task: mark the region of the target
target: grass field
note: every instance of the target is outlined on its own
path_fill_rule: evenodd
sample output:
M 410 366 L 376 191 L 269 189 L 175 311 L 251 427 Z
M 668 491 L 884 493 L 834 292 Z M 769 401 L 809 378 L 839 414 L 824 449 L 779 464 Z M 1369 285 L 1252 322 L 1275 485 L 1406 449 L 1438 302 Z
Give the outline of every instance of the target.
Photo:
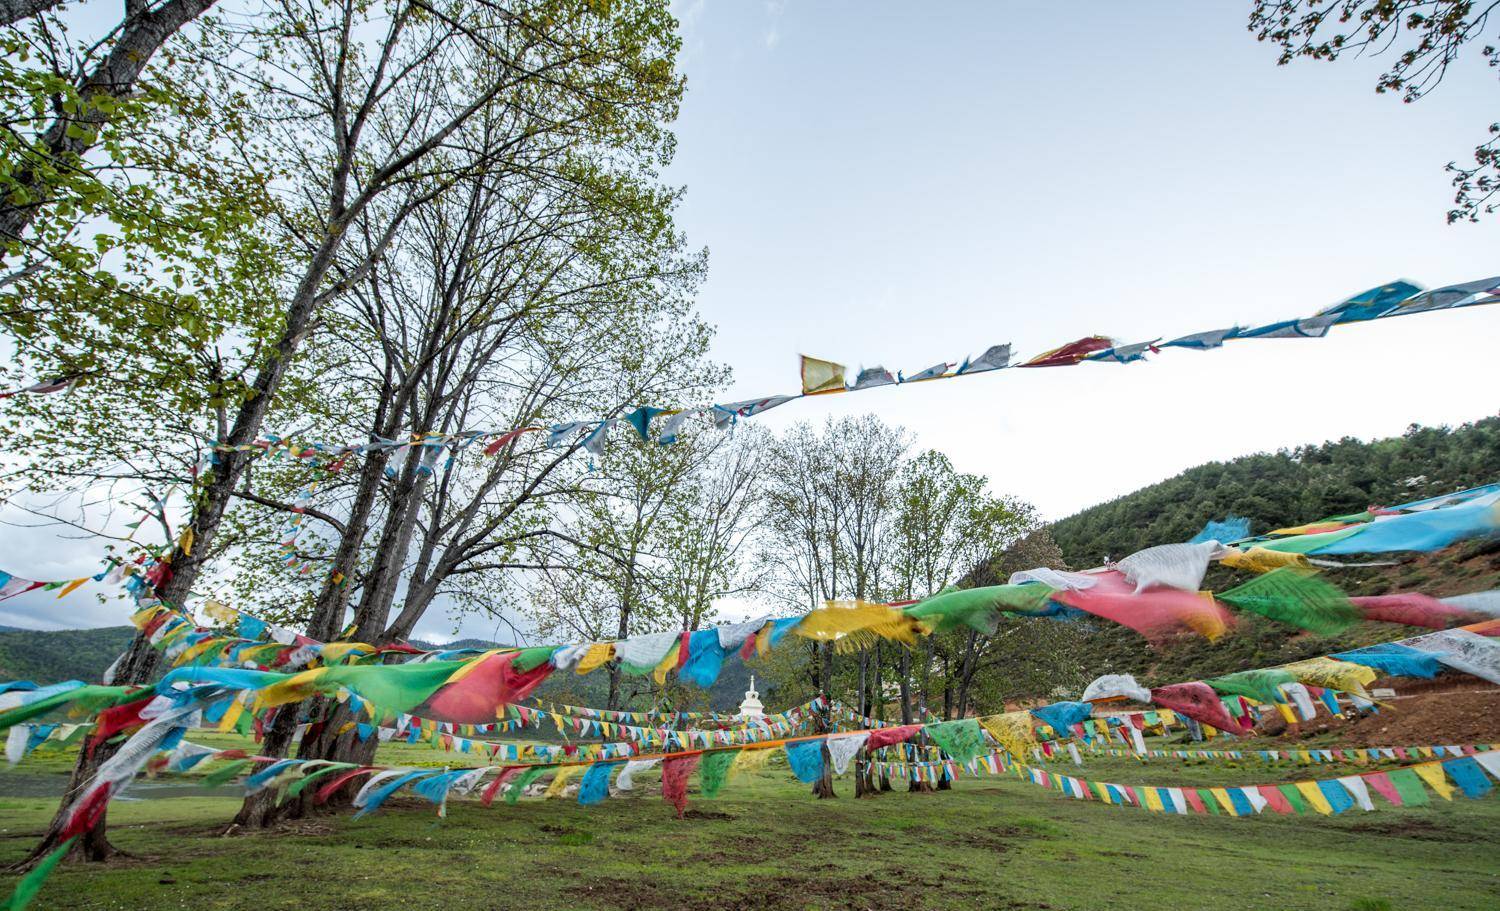
M 64 865 L 44 888 L 36 907 L 78 909 L 368 909 L 437 906 L 466 908 L 687 909 L 1312 909 L 1338 911 L 1493 909 L 1500 905 L 1500 799 L 1440 801 L 1428 808 L 1390 808 L 1335 817 L 1177 817 L 1068 799 L 1007 776 L 962 779 L 952 791 L 924 794 L 890 793 L 856 801 L 849 780 L 840 781 L 838 800 L 816 801 L 781 768 L 731 780 L 717 800 L 691 800 L 683 821 L 659 797 L 656 776 L 640 775 L 635 793 L 587 809 L 570 800 L 524 799 L 514 806 L 454 800 L 444 821 L 424 801 L 402 797 L 365 820 L 331 814 L 254 835 L 221 835 L 239 802 L 230 796 L 117 802 L 110 811 L 113 839 L 134 856 L 103 867 Z M 1196 764 L 1099 758 L 1076 773 L 1129 784 L 1263 783 L 1347 774 L 1339 767 Z M 53 799 L 0 798 L 0 864 L 24 855 L 55 808 Z M 423 746 L 382 747 L 383 762 L 444 762 L 446 757 Z M 41 755 L 18 769 L 60 775 L 67 757 Z

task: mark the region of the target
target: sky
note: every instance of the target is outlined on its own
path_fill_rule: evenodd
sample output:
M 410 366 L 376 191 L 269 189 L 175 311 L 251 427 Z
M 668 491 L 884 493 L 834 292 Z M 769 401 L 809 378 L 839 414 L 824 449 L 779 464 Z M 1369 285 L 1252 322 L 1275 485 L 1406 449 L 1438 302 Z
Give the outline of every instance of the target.
M 1461 61 L 1433 95 L 1413 105 L 1373 91 L 1382 59 L 1276 65 L 1276 49 L 1253 40 L 1244 3 L 1083 4 L 1065 11 L 1055 3 L 719 2 L 676 0 L 688 91 L 677 126 L 678 154 L 665 178 L 687 189 L 678 224 L 711 258 L 698 309 L 718 330 L 712 356 L 735 371 L 726 401 L 798 391 L 797 354 L 910 373 L 1009 341 L 1023 357 L 1093 333 L 1129 342 L 1309 315 L 1328 304 L 1400 276 L 1432 287 L 1500 274 L 1500 215 L 1478 225 L 1445 223 L 1452 192 L 1444 164 L 1467 159 L 1493 115 L 1497 79 L 1478 59 Z M 992 492 L 1020 496 L 1054 519 L 1169 477 L 1195 464 L 1334 438 L 1395 436 L 1411 423 L 1455 424 L 1497 413 L 1493 348 L 1500 339 L 1500 305 L 1337 328 L 1324 339 L 1247 341 L 1210 352 L 1168 350 L 1144 363 L 1022 370 L 793 402 L 758 419 L 771 428 L 872 411 L 912 432 L 918 447 L 945 451 L 959 470 L 987 475 Z M 0 527 L 0 569 L 63 578 L 94 570 L 99 549 L 92 542 Z M 33 596 L 0 603 L 0 624 L 49 628 L 122 624 L 123 604 L 98 605 L 82 593 L 63 601 Z M 494 623 L 431 617 L 417 634 L 491 636 Z

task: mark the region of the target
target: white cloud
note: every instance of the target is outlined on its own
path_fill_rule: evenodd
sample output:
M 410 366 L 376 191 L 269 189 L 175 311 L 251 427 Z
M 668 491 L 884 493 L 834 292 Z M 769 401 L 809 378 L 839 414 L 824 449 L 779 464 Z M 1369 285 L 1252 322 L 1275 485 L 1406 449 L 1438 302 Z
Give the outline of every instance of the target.
M 768 50 L 774 50 L 780 42 L 781 35 L 779 25 L 785 9 L 785 0 L 767 0 L 765 7 L 769 22 L 768 26 L 764 34 L 764 44 Z

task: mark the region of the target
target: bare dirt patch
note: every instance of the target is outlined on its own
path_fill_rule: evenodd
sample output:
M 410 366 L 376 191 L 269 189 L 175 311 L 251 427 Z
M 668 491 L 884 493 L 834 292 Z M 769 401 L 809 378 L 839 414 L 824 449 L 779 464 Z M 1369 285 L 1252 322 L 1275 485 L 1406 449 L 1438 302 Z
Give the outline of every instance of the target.
M 1376 714 L 1343 720 L 1322 715 L 1313 721 L 1302 723 L 1294 733 L 1282 723 L 1268 724 L 1265 733 L 1291 742 L 1312 737 L 1332 735 L 1343 745 L 1361 747 L 1386 746 L 1417 746 L 1478 743 L 1491 744 L 1500 743 L 1500 689 L 1418 693 L 1399 698 Z

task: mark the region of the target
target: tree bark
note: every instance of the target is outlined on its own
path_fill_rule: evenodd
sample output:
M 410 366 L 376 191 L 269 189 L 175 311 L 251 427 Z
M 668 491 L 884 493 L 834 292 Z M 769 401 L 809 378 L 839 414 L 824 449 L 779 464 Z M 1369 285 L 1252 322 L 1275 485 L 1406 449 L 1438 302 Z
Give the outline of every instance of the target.
M 866 685 L 868 666 L 868 649 L 861 649 L 855 703 L 860 714 L 865 714 L 866 696 Z M 857 754 L 854 761 L 855 779 L 855 798 L 866 797 L 869 791 L 865 769 L 865 752 L 862 748 Z
M 0 0 L 0 26 L 9 26 L 23 19 L 30 18 L 58 6 L 63 0 Z
M 281 818 L 283 807 L 276 804 L 276 791 L 270 788 L 266 788 L 246 796 L 230 828 L 267 828 Z M 284 758 L 291 745 L 297 724 L 300 702 L 280 707 L 266 731 L 262 742 L 261 755 Z
M 832 647 L 830 643 L 820 643 L 818 649 L 820 696 L 823 700 L 823 707 L 820 713 L 820 728 L 825 735 L 832 731 L 831 714 L 831 706 L 829 694 L 832 678 Z M 825 741 L 822 748 L 823 754 L 822 776 L 813 785 L 813 794 L 820 799 L 833 798 L 837 796 L 833 788 L 831 759 Z

